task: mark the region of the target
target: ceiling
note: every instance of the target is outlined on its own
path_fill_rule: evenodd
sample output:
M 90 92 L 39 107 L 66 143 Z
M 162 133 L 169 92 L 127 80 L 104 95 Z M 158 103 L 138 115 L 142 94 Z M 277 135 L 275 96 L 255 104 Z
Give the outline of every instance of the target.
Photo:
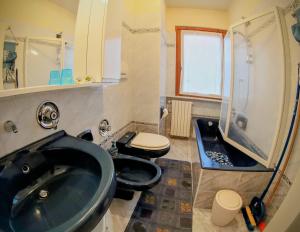
M 178 7 L 197 8 L 214 9 L 217 10 L 228 10 L 231 2 L 233 1 L 231 0 L 166 0 L 166 3 L 167 7 Z
M 70 11 L 75 14 L 77 14 L 78 7 L 79 3 L 79 0 L 52 0 L 53 2 Z

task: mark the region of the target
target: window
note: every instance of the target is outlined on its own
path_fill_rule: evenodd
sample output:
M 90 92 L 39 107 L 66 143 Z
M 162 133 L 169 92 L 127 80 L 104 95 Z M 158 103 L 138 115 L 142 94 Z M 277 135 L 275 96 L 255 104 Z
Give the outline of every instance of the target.
M 223 39 L 227 31 L 223 30 L 206 28 L 182 27 L 176 27 L 176 96 L 189 96 L 214 99 L 221 99 L 222 68 L 223 52 Z

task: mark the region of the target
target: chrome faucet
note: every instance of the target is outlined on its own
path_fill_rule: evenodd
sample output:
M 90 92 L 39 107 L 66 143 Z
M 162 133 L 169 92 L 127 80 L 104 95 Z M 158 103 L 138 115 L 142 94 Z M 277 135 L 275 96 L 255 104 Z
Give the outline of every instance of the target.
M 4 123 L 4 127 L 5 131 L 9 132 L 18 133 L 17 127 L 16 126 L 14 122 L 9 120 Z

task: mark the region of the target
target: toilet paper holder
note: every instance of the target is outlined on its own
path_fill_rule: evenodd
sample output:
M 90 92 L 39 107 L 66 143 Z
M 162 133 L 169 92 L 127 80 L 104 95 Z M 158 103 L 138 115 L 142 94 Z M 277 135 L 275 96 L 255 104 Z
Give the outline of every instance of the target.
M 160 118 L 161 120 L 167 117 L 168 113 L 168 112 L 167 108 L 163 107 L 160 107 Z

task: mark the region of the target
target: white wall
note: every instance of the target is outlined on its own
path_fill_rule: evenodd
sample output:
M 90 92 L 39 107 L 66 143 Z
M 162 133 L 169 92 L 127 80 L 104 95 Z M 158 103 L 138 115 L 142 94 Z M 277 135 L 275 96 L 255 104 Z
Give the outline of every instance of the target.
M 17 31 L 16 36 L 22 35 L 35 36 L 50 36 L 55 37 L 56 33 L 64 32 L 64 36 L 73 38 L 75 28 L 75 24 L 76 16 L 73 12 L 69 11 L 57 4 L 49 0 L 1 0 L 0 15 L 0 22 L 9 24 Z
M 40 127 L 36 121 L 36 111 L 39 104 L 43 101 L 52 101 L 57 104 L 60 111 L 60 120 L 57 130 L 66 130 L 66 132 L 74 136 L 87 129 L 91 129 L 95 138 L 94 142 L 98 144 L 104 139 L 98 133 L 98 128 L 99 122 L 106 117 L 111 123 L 113 133 L 132 121 L 131 102 L 131 98 L 128 94 L 130 89 L 128 80 L 120 83 L 121 84 L 94 88 L 84 88 L 69 90 L 64 90 L 47 92 L 30 94 L 4 98 L 0 98 L 0 157 L 39 139 L 55 132 L 55 130 L 47 130 Z M 4 122 L 11 119 L 16 125 L 19 132 L 15 134 L 5 132 L 3 126 Z
M 204 27 L 222 29 L 227 29 L 229 25 L 229 16 L 227 11 L 219 10 L 212 10 L 197 8 L 196 9 L 192 8 L 176 8 L 168 7 L 166 10 L 166 17 L 167 29 L 170 33 L 175 30 L 175 26 L 185 26 Z
M 133 77 L 134 81 L 133 86 L 133 108 L 132 110 L 134 114 L 134 121 L 144 122 L 149 123 L 158 123 L 159 115 L 159 94 L 160 88 L 159 84 L 160 76 L 160 33 L 142 33 L 134 35 L 134 55 L 133 62 L 134 60 L 133 69 Z
M 126 66 L 126 70 L 121 70 L 126 72 L 126 80 L 121 80 L 121 82 L 117 84 L 105 84 L 103 87 L 103 106 L 102 110 L 103 114 L 103 118 L 107 118 L 110 122 L 113 129 L 115 131 L 121 128 L 133 120 L 134 113 L 133 110 L 133 84 L 134 80 L 132 64 L 133 50 L 132 51 L 133 41 L 133 35 L 127 30 L 123 26 L 122 31 L 122 63 Z M 123 18 L 126 19 L 127 15 L 125 9 L 123 13 Z
M 299 199 L 300 189 L 300 169 L 295 176 L 295 180 L 293 186 L 291 187 L 288 195 L 284 200 L 281 207 L 279 208 L 278 212 L 267 226 L 265 230 L 267 232 L 280 232 L 284 231 L 289 232 L 295 232 L 299 231 L 299 222 L 300 204 L 298 203 Z
M 142 0 L 127 0 L 126 15 L 129 16 L 124 18 L 124 22 L 128 25 L 130 29 L 128 29 L 131 42 L 131 57 L 128 64 L 132 74 L 130 78 L 132 79 L 132 106 L 133 120 L 141 122 L 157 124 L 159 119 L 159 108 L 160 86 L 160 79 L 161 71 L 160 67 L 161 37 L 161 10 L 162 4 L 161 0 L 150 1 Z
M 104 118 L 108 119 L 111 124 L 112 128 L 112 133 L 120 129 L 133 120 L 132 103 L 131 83 L 127 79 L 118 84 L 108 85 L 103 85 L 103 99 L 99 99 L 99 102 L 102 102 L 102 107 L 101 109 L 103 117 Z
M 39 104 L 43 101 L 52 101 L 56 103 L 60 111 L 60 121 L 58 125 L 58 130 L 64 129 L 65 130 L 72 135 L 76 135 L 86 129 L 92 129 L 97 142 L 99 142 L 100 137 L 98 136 L 97 129 L 97 125 L 102 117 L 102 91 L 98 88 L 89 88 L 85 89 L 69 90 L 50 92 L 37 93 L 4 98 L 0 98 L 0 156 L 6 155 L 5 154 L 55 132 L 54 130 L 47 130 L 40 127 L 36 121 L 36 111 Z M 6 120 L 12 120 L 16 125 L 19 132 L 15 134 L 4 131 L 3 125 Z M 95 101 L 95 99 L 99 99 L 99 101 Z
M 160 96 L 166 96 L 166 90 L 167 72 L 167 49 L 168 51 L 167 44 L 167 40 L 166 21 L 166 6 L 165 1 L 161 1 L 161 26 L 160 24 L 161 29 L 160 42 L 161 40 L 160 49 Z
M 257 13 L 256 10 L 256 9 L 262 0 L 246 0 L 242 1 L 238 0 L 232 0 L 232 2 L 229 9 L 229 21 L 230 23 L 234 23 L 241 19 L 243 17 L 248 17 L 252 15 Z M 272 7 L 271 4 L 270 7 Z

